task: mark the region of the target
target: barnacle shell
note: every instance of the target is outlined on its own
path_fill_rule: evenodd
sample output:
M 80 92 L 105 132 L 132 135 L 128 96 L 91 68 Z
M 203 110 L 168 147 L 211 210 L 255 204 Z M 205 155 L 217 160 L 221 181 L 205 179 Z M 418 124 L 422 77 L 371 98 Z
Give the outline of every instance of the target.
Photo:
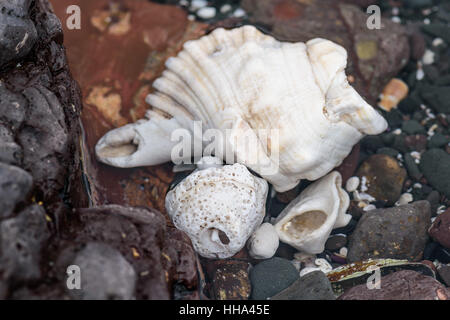
M 231 150 L 234 157 L 233 162 L 244 164 L 272 183 L 277 191 L 282 192 L 291 189 L 302 179 L 316 180 L 338 166 L 364 134 L 379 134 L 386 129 L 387 123 L 348 83 L 344 70 L 347 62 L 347 54 L 344 48 L 328 40 L 316 38 L 305 43 L 295 43 L 281 42 L 260 32 L 252 25 L 229 30 L 220 28 L 197 40 L 186 42 L 182 51 L 175 57 L 169 58 L 166 63 L 167 70 L 153 84 L 156 91 L 148 96 L 147 101 L 154 109 L 146 115 L 149 119 L 111 131 L 98 142 L 96 152 L 100 161 L 119 167 L 128 167 L 159 164 L 171 160 L 171 150 L 175 143 L 170 140 L 170 132 L 176 128 L 185 128 L 193 131 L 193 120 L 201 121 L 203 131 L 214 128 L 223 131 L 222 149 L 215 150 L 214 155 L 229 163 L 227 150 Z M 201 143 L 202 139 L 195 135 L 194 140 Z M 248 151 L 248 140 L 253 149 Z
M 262 222 L 265 214 L 265 204 L 268 188 L 266 181 L 251 174 L 246 167 L 240 164 L 234 164 L 221 167 L 211 167 L 201 170 L 195 171 L 168 193 L 166 197 L 166 209 L 175 226 L 187 233 L 191 240 L 195 250 L 201 255 L 208 258 L 227 258 L 232 256 L 242 249 L 250 236 Z
M 336 170 L 310 185 L 280 213 L 275 223 L 275 228 L 280 238 L 280 241 L 284 242 L 303 252 L 312 254 L 321 253 L 324 249 L 325 242 L 333 229 L 345 226 L 350 221 L 351 216 L 345 213 L 349 205 L 349 196 L 341 187 L 342 180 L 341 176 Z

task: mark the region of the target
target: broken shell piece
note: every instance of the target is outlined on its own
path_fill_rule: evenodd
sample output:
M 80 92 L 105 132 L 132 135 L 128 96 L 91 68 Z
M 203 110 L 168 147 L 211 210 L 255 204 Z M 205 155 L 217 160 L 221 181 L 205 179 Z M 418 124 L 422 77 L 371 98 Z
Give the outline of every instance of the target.
M 166 209 L 175 226 L 179 229 L 187 233 L 191 240 L 195 250 L 202 256 L 208 258 L 227 258 L 232 256 L 242 249 L 250 236 L 262 222 L 265 214 L 265 205 L 268 189 L 268 185 L 266 181 L 251 174 L 246 167 L 240 164 L 234 164 L 217 168 L 213 167 L 195 171 L 180 183 L 172 190 L 167 193 L 166 200 Z
M 316 271 L 321 271 L 326 274 L 326 273 L 330 272 L 333 268 L 332 267 L 327 260 L 326 260 L 322 258 L 315 259 L 314 266 L 307 266 L 300 271 L 300 277 L 301 277 L 311 272 Z
M 324 249 L 325 243 L 333 228 L 338 228 L 347 225 L 351 218 L 351 215 L 345 213 L 349 205 L 349 196 L 341 187 L 342 180 L 341 176 L 336 170 L 310 185 L 282 211 L 276 221 L 275 228 L 279 236 L 281 241 L 286 243 L 301 251 L 312 254 L 321 253 Z
M 381 99 L 378 105 L 382 110 L 389 111 L 397 107 L 398 103 L 406 97 L 409 91 L 408 87 L 406 83 L 399 79 L 393 78 L 389 82 L 384 88 L 380 97 Z
M 148 120 L 111 131 L 97 144 L 96 153 L 100 161 L 119 167 L 128 167 L 159 164 L 169 160 L 174 143 L 168 139 L 170 132 L 178 128 L 183 128 L 195 133 L 193 122 L 200 121 L 204 132 L 212 128 L 221 133 L 214 155 L 229 163 L 237 162 L 245 165 L 273 184 L 276 191 L 283 192 L 294 188 L 301 179 L 317 180 L 339 165 L 350 152 L 355 144 L 366 134 L 379 134 L 387 128 L 386 120 L 367 103 L 349 84 L 345 75 L 348 54 L 344 48 L 328 40 L 316 38 L 305 43 L 294 43 L 282 42 L 262 33 L 251 25 L 229 30 L 219 28 L 200 39 L 186 42 L 178 56 L 169 58 L 162 76 L 152 83 L 156 91 L 145 99 L 152 107 Z
M 263 223 L 251 236 L 248 242 L 247 247 L 248 247 L 250 256 L 256 259 L 267 259 L 272 257 L 275 253 L 278 248 L 279 244 L 279 238 L 277 233 L 275 229 L 272 224 L 268 223 Z

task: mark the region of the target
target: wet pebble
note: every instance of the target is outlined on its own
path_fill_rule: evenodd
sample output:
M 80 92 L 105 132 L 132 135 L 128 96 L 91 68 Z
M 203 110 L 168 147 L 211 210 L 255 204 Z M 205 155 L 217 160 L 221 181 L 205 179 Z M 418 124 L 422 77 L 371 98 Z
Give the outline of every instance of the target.
M 442 280 L 447 286 L 448 287 L 450 287 L 450 265 L 448 265 L 442 264 L 437 270 L 439 276 Z
M 396 159 L 387 155 L 381 154 L 378 154 L 371 156 L 362 163 L 355 174 L 361 178 L 364 177 L 367 179 L 367 186 L 368 190 L 365 192 L 378 200 L 383 200 L 390 204 L 394 204 L 400 196 L 403 184 L 407 176 L 406 171 L 403 167 L 401 167 Z
M 292 263 L 288 260 L 276 257 L 263 261 L 255 266 L 250 271 L 250 277 L 252 288 L 251 298 L 255 300 L 264 300 L 277 294 L 291 285 L 295 281 L 300 278 L 297 270 Z
M 325 248 L 326 250 L 335 251 L 340 249 L 346 245 L 347 243 L 347 237 L 344 235 L 331 235 L 327 240 L 325 244 Z
M 450 209 L 448 209 L 443 213 L 439 214 L 433 223 L 429 231 L 429 235 L 436 241 L 446 248 L 450 248 Z
M 354 231 L 349 237 L 348 252 L 347 258 L 349 262 L 354 262 L 372 258 L 383 258 L 406 259 L 413 261 L 420 261 L 428 238 L 427 231 L 430 225 L 431 216 L 429 203 L 426 201 L 418 201 L 410 204 L 396 207 L 372 210 L 364 213 Z
M 424 153 L 421 158 L 420 167 L 421 170 L 430 185 L 448 197 L 450 197 L 450 155 L 442 149 L 430 149 Z
M 305 275 L 296 281 L 286 289 L 271 298 L 271 300 L 334 300 L 336 299 L 331 286 L 330 282 L 324 273 L 320 271 L 314 271 Z
M 348 290 L 337 299 L 342 300 L 450 300 L 450 290 L 448 289 L 432 277 L 423 275 L 417 272 L 409 270 L 403 270 L 388 275 L 381 278 L 381 285 L 379 289 L 373 291 L 373 288 L 369 288 L 366 283 L 353 287 Z

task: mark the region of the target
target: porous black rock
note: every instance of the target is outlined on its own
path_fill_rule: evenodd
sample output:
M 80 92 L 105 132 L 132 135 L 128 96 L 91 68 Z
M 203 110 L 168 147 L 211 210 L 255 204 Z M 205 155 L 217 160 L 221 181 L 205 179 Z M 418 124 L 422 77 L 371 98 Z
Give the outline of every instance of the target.
M 33 180 L 29 173 L 18 167 L 0 163 L 0 219 L 5 218 L 12 214 L 13 210 L 19 202 L 23 201 L 31 189 Z
M 15 61 L 26 56 L 30 51 L 38 38 L 37 31 L 33 22 L 30 18 L 29 12 L 31 0 L 10 0 L 0 2 L 0 68 L 10 62 Z
M 68 290 L 69 294 L 75 299 L 92 300 L 128 300 L 134 297 L 137 275 L 131 264 L 124 258 L 120 252 L 105 243 L 89 242 L 75 257 L 73 264 L 79 267 L 82 273 L 81 280 L 81 288 L 78 290 Z

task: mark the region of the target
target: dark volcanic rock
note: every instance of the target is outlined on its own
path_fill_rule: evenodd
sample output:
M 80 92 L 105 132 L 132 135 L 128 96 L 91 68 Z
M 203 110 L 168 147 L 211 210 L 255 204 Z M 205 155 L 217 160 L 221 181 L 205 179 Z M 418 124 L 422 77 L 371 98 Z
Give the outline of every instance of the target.
M 432 225 L 429 231 L 429 235 L 436 241 L 440 243 L 443 246 L 450 249 L 450 209 L 447 209 L 445 212 L 438 215 Z
M 42 206 L 33 205 L 26 208 L 15 217 L 3 220 L 0 224 L 0 283 L 6 287 L 20 283 L 33 280 L 38 280 L 41 276 L 41 251 L 50 236 L 50 232 L 47 226 L 46 215 Z M 5 297 L 0 290 L 0 299 Z
M 429 184 L 448 197 L 450 197 L 450 155 L 441 149 L 430 149 L 424 153 L 421 158 L 420 168 L 422 172 L 427 180 Z
M 69 293 L 72 297 L 87 300 L 127 300 L 133 298 L 135 290 L 136 274 L 133 268 L 118 251 L 106 244 L 102 243 L 90 242 L 77 255 L 73 262 L 73 264 L 79 267 L 81 272 L 81 290 L 69 290 Z
M 27 172 L 17 167 L 4 164 L 0 162 L 0 219 L 8 217 L 13 211 L 16 205 L 20 202 L 24 200 L 31 188 L 32 184 L 32 179 L 31 175 Z
M 428 238 L 427 231 L 429 227 L 431 217 L 429 201 L 418 201 L 411 204 L 390 208 L 372 210 L 364 213 L 353 233 L 349 238 L 348 253 L 347 258 L 348 262 L 355 262 L 365 260 L 371 258 L 383 258 L 406 259 L 412 261 L 420 261 Z
M 347 70 L 347 75 L 352 75 L 355 80 L 353 84 L 359 93 L 361 93 L 374 105 L 384 85 L 406 65 L 410 52 L 408 35 L 404 27 L 389 20 L 382 18 L 382 28 L 378 30 L 371 30 L 367 28 L 367 14 L 356 6 L 332 0 L 312 0 L 306 1 L 284 0 L 244 0 L 240 3 L 249 15 L 250 22 L 269 28 L 271 34 L 281 40 L 294 41 L 306 41 L 316 37 L 325 38 L 336 42 L 344 46 L 348 50 L 349 62 Z
M 0 2 L 0 67 L 12 61 L 16 61 L 21 58 L 25 57 L 30 51 L 34 45 L 37 39 L 37 32 L 34 24 L 30 17 L 30 6 L 31 0 L 10 0 Z
M 320 271 L 313 271 L 303 276 L 286 289 L 271 298 L 271 300 L 334 300 L 336 299 L 331 286 L 330 282 L 324 273 Z
M 348 290 L 337 299 L 342 300 L 450 300 L 450 290 L 431 277 L 423 275 L 414 271 L 406 270 L 393 273 L 389 275 L 382 277 L 380 281 L 380 289 L 368 289 L 367 284 L 362 284 L 354 287 Z
M 273 296 L 290 286 L 295 281 L 299 278 L 299 274 L 297 270 L 291 262 L 281 258 L 275 257 L 261 262 L 250 270 L 250 277 L 252 288 L 251 298 L 255 300 L 264 300 Z

